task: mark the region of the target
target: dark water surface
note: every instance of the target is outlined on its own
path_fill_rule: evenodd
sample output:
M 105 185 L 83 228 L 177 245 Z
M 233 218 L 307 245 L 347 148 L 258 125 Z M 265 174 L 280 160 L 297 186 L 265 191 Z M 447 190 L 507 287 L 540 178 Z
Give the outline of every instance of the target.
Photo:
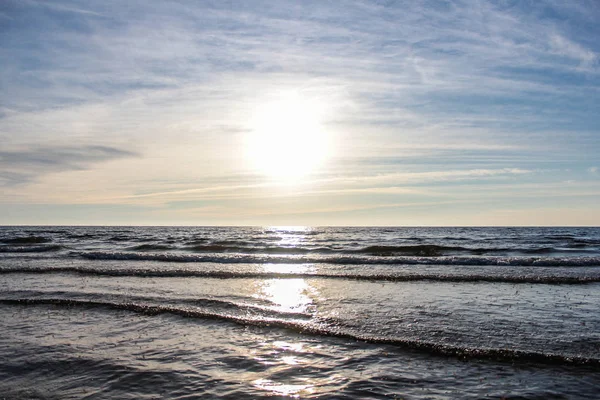
M 0 232 L 0 399 L 109 399 L 298 397 L 302 398 L 511 399 L 600 399 L 600 228 L 271 228 L 157 227 L 1 227 Z

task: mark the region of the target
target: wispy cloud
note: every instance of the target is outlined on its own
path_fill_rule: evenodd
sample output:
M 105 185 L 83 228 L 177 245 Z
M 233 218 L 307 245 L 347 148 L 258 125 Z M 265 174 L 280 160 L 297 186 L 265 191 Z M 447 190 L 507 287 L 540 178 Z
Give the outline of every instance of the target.
M 71 6 L 63 4 L 44 1 L 30 0 L 20 0 L 24 3 L 32 6 L 43 7 L 54 10 L 67 12 L 76 13 L 87 15 L 101 16 L 102 14 L 93 11 L 78 7 Z
M 0 185 L 16 185 L 30 182 L 45 174 L 64 171 L 86 169 L 97 163 L 127 157 L 133 157 L 136 153 L 111 147 L 103 146 L 60 147 L 34 146 L 27 148 L 22 148 L 9 151 L 0 150 Z
M 555 34 L 551 36 L 551 44 L 553 49 L 560 55 L 571 58 L 579 62 L 582 67 L 593 67 L 598 58 L 598 54 L 572 41 L 571 41 L 560 35 Z

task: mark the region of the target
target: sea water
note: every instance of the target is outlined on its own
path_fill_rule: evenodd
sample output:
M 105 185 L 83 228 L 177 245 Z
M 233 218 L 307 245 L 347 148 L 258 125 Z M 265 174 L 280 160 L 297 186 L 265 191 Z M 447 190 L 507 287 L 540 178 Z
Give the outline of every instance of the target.
M 600 228 L 526 228 L 150 227 L 1 227 L 0 232 L 0 398 L 27 399 L 287 398 L 524 399 L 600 399 Z

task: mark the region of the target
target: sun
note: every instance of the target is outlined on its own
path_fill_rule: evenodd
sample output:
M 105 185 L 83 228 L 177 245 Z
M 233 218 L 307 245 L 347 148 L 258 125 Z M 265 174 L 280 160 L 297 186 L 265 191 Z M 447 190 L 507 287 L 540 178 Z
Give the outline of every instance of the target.
M 326 107 L 314 99 L 309 99 L 295 92 L 280 94 L 256 107 L 251 119 L 250 133 L 246 147 L 249 160 L 254 170 L 269 177 L 292 183 L 317 171 L 322 165 L 329 154 L 329 138 L 322 125 L 322 121 Z

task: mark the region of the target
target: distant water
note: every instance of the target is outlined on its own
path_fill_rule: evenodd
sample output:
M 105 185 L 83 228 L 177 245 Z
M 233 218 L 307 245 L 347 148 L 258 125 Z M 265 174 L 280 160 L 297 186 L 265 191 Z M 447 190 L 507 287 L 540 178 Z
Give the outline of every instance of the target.
M 600 399 L 600 228 L 332 228 L 162 227 L 0 227 L 0 398 L 23 399 L 287 398 L 526 399 Z

